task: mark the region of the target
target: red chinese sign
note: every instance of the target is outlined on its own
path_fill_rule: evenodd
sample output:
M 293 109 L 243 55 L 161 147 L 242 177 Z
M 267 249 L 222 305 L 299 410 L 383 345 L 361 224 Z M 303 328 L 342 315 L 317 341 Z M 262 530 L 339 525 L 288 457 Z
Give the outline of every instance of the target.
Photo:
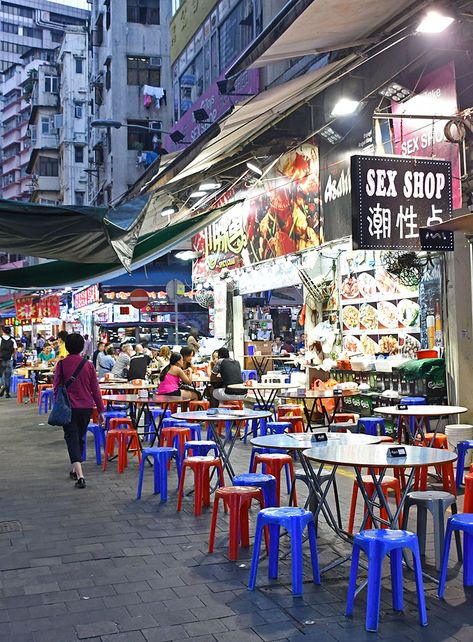
M 99 301 L 99 289 L 98 285 L 92 285 L 77 292 L 73 295 L 73 299 L 74 309 L 78 310 L 86 306 Z
M 324 241 L 323 220 L 320 204 L 319 156 L 317 147 L 313 144 L 303 144 L 295 150 L 282 155 L 273 168 L 263 178 L 264 191 L 260 188 L 242 203 L 231 208 L 219 219 L 193 238 L 193 249 L 201 254 L 201 258 L 194 264 L 194 278 L 204 278 L 225 268 L 232 269 L 246 266 L 320 245 Z
M 19 322 L 30 322 L 34 318 L 36 318 L 36 306 L 33 301 L 33 296 L 14 297 L 15 305 L 16 317 Z
M 60 299 L 59 295 L 53 294 L 41 298 L 35 305 L 36 309 L 36 318 L 40 319 L 47 318 L 60 318 Z

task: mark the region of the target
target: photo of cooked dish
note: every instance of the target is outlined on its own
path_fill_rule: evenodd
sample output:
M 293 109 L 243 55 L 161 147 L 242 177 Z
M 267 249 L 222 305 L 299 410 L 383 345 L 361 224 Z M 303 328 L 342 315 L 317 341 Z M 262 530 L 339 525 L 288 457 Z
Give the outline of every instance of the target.
M 369 304 L 363 304 L 360 308 L 360 325 L 364 328 L 370 330 L 378 328 L 378 313 L 375 307 Z
M 398 328 L 399 324 L 398 317 L 398 310 L 396 306 L 392 303 L 388 301 L 382 301 L 378 303 L 378 317 L 380 325 L 388 329 L 394 328 Z
M 349 305 L 343 308 L 342 316 L 344 325 L 349 329 L 354 329 L 359 327 L 360 317 L 359 309 L 354 306 Z
M 398 353 L 399 349 L 399 344 L 398 339 L 391 335 L 386 335 L 381 337 L 379 343 L 379 351 L 384 354 L 389 354 L 393 355 Z
M 378 344 L 370 337 L 365 335 L 361 339 L 361 344 L 364 355 L 374 355 L 379 352 Z
M 358 353 L 362 352 L 362 347 L 359 339 L 351 335 L 347 335 L 344 337 L 343 344 L 344 350 L 351 353 Z
M 377 266 L 375 273 L 375 278 L 378 289 L 380 293 L 388 295 L 389 294 L 394 294 L 399 291 L 399 287 L 397 282 L 382 266 Z
M 398 313 L 398 317 L 401 324 L 405 327 L 418 327 L 419 323 L 420 311 L 420 307 L 418 303 L 410 299 L 403 299 L 397 304 Z
M 376 279 L 370 274 L 365 272 L 358 275 L 358 283 L 360 292 L 362 296 L 369 298 L 375 296 L 376 292 Z
M 342 283 L 341 289 L 342 297 L 350 299 L 358 297 L 360 292 L 357 277 L 352 275 L 345 279 Z

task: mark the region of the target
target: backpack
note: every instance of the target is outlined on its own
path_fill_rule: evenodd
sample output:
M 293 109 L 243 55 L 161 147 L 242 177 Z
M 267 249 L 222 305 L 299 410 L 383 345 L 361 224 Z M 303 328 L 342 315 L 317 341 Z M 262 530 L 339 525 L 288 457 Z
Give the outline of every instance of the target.
M 75 381 L 87 360 L 84 358 L 68 381 L 64 382 L 63 366 L 62 361 L 59 362 L 60 374 L 60 381 L 52 410 L 48 418 L 48 424 L 55 426 L 65 426 L 71 422 L 72 414 L 69 397 L 68 398 L 67 388 Z
M 2 361 L 6 361 L 10 360 L 14 352 L 14 345 L 12 337 L 6 339 L 2 337 L 0 345 L 0 358 Z

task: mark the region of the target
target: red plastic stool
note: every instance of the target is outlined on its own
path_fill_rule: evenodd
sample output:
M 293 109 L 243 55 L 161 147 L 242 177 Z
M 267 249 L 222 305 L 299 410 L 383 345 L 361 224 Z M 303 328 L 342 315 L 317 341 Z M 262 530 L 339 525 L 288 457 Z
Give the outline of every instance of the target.
M 132 429 L 115 429 L 108 431 L 106 441 L 104 457 L 104 463 L 103 470 L 105 471 L 107 467 L 108 458 L 114 456 L 114 450 L 115 442 L 117 442 L 118 450 L 118 472 L 123 473 L 128 463 L 127 453 L 129 447 L 131 452 L 135 455 L 138 454 L 139 463 L 141 463 L 141 451 L 139 439 L 136 430 Z
M 170 427 L 162 428 L 160 437 L 159 446 L 176 447 L 178 451 L 178 457 L 181 458 L 183 454 L 185 442 L 191 440 L 191 432 L 190 428 L 179 426 Z M 170 467 L 171 461 L 169 459 L 168 466 L 168 470 Z M 177 441 L 177 445 L 175 445 L 174 441 Z
M 282 418 L 286 419 L 286 417 L 302 417 L 302 410 L 299 405 L 295 404 L 282 404 L 278 406 L 277 416 L 279 422 Z
M 135 430 L 134 425 L 131 419 L 126 417 L 122 417 L 120 418 L 110 418 L 109 423 L 109 430 L 126 429 Z
M 243 401 L 241 400 L 236 400 L 234 401 L 227 401 L 224 403 L 219 405 L 220 408 L 236 409 L 243 410 Z
M 380 436 L 378 437 L 379 441 L 378 443 L 393 443 L 394 441 L 394 439 L 392 437 L 388 436 Z
M 210 406 L 210 402 L 205 400 L 195 400 L 189 402 L 189 411 L 206 411 Z
M 50 384 L 38 384 L 37 388 L 38 398 L 38 405 L 39 405 L 41 397 L 41 393 L 43 390 L 52 389 L 54 385 Z
M 19 404 L 23 403 L 24 398 L 27 397 L 32 404 L 35 400 L 35 395 L 34 384 L 31 382 L 22 382 L 18 383 L 17 390 L 17 403 Z
M 91 422 L 95 424 L 98 424 L 98 417 L 99 415 L 98 410 L 95 406 L 92 410 Z
M 217 468 L 219 479 L 219 486 L 224 486 L 224 480 L 223 467 L 220 458 L 207 457 L 203 456 L 186 457 L 183 462 L 179 486 L 177 511 L 181 511 L 183 495 L 186 469 L 189 468 L 194 472 L 194 515 L 198 516 L 202 514 L 202 505 L 210 506 L 210 468 Z
M 438 434 L 434 436 L 434 433 L 425 433 L 423 441 L 419 435 L 415 441 L 415 445 L 422 445 L 428 447 L 443 449 L 448 449 L 448 439 L 446 435 L 442 433 L 438 433 Z M 433 439 L 433 445 L 431 445 Z
M 302 416 L 292 416 L 284 415 L 282 421 L 290 423 L 292 427 L 290 433 L 304 433 L 304 424 Z
M 352 413 L 337 413 L 334 418 L 334 423 L 350 423 L 350 422 L 355 424 L 357 423 L 356 416 Z
M 292 457 L 286 454 L 272 453 L 267 453 L 263 454 L 256 454 L 254 458 L 252 470 L 251 472 L 256 472 L 257 464 L 262 464 L 265 468 L 265 474 L 272 475 L 276 478 L 276 497 L 277 507 L 280 503 L 281 471 L 287 464 L 289 468 L 291 484 L 294 484 L 294 470 Z M 293 506 L 297 506 L 297 500 L 295 488 L 294 487 L 293 500 Z
M 464 479 L 465 487 L 464 500 L 463 513 L 473 513 L 473 470 L 471 473 L 466 474 Z M 473 465 L 472 463 L 471 469 L 473 469 Z
M 397 505 L 399 505 L 401 498 L 401 485 L 399 479 L 385 475 L 381 484 L 384 495 L 387 501 L 389 489 L 390 490 L 394 491 Z M 348 527 L 348 533 L 353 534 L 354 521 L 356 509 L 356 504 L 359 487 L 357 480 L 354 480 Z M 371 475 L 364 475 L 362 478 L 367 494 L 371 497 L 375 491 L 375 487 Z M 364 529 L 365 530 L 372 528 L 372 518 L 369 516 L 366 522 Z M 380 517 L 387 520 L 387 515 L 386 511 L 383 507 L 380 512 Z M 402 520 L 402 510 L 398 520 L 399 528 L 401 528 Z M 382 528 L 388 528 L 383 523 Z M 367 510 L 365 506 L 364 513 L 365 515 Z
M 228 555 L 229 559 L 234 561 L 238 559 L 238 546 L 241 541 L 241 547 L 249 548 L 249 510 L 253 499 L 257 500 L 262 508 L 264 508 L 263 490 L 258 487 L 230 486 L 232 487 L 222 487 L 216 490 L 210 531 L 208 552 L 212 553 L 214 549 L 215 534 L 219 503 L 219 499 L 223 500 L 225 512 L 229 509 L 230 514 L 229 535 L 229 550 Z M 265 528 L 266 551 L 268 547 L 267 533 Z

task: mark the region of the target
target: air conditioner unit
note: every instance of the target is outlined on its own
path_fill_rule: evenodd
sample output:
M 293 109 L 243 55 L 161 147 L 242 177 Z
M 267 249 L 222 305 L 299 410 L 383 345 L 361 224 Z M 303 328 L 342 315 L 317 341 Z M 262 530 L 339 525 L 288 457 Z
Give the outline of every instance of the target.
M 162 58 L 158 56 L 154 56 L 156 57 L 150 57 L 149 60 L 148 66 L 151 67 L 161 67 L 162 65 Z
M 162 129 L 162 122 L 160 121 L 154 121 L 150 122 L 150 129 L 158 131 L 161 131 Z

